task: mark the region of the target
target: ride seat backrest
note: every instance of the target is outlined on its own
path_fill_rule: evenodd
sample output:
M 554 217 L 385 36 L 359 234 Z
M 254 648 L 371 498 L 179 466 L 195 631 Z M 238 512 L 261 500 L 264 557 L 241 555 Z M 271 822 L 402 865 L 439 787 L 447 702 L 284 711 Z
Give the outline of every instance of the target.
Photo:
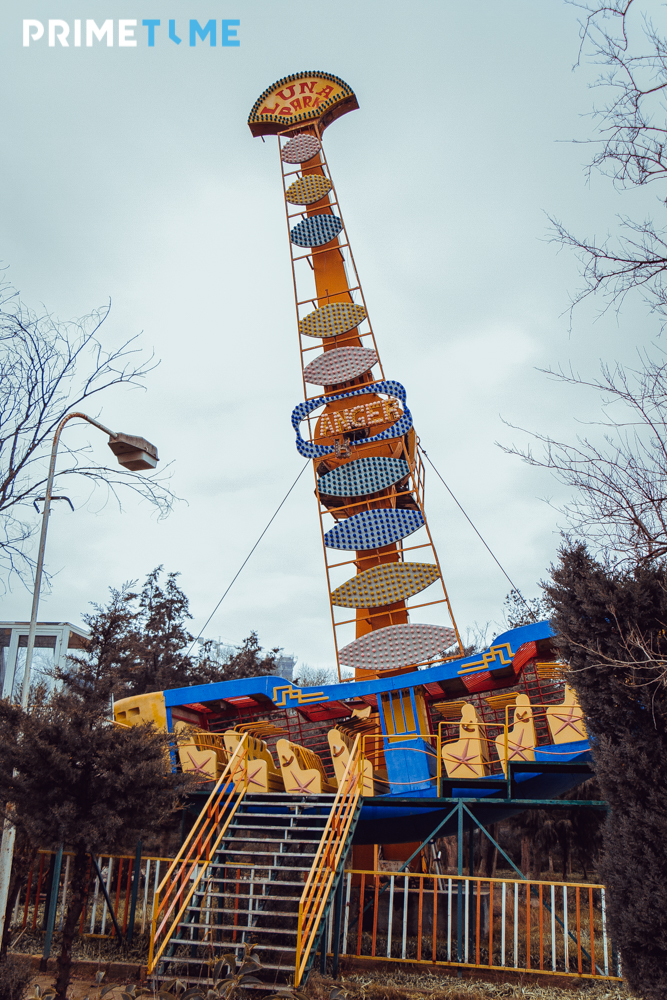
M 344 730 L 335 727 L 335 732 L 340 740 L 344 743 L 348 751 L 351 752 L 354 746 L 355 738 L 351 736 Z
M 328 780 L 323 764 L 319 755 L 305 747 L 290 742 L 290 746 L 303 770 L 310 769 L 317 769 L 324 780 Z
M 267 763 L 268 771 L 279 773 L 276 767 L 271 753 L 266 743 L 258 738 L 248 735 L 246 741 L 247 752 L 249 760 L 263 760 Z M 223 734 L 225 746 L 230 757 L 233 754 L 242 738 L 243 734 L 233 730 L 228 730 Z
M 178 719 L 173 726 L 174 733 L 179 735 L 185 732 L 188 741 L 178 745 L 178 755 L 183 771 L 194 772 L 203 780 L 213 780 L 218 777 L 224 768 L 218 753 L 218 748 L 201 742 L 201 737 L 208 734 Z
M 329 781 L 319 755 L 305 747 L 287 740 L 280 740 L 279 742 L 288 745 L 289 749 L 294 756 L 298 765 L 301 770 L 305 770 L 314 769 L 318 771 L 324 781 Z
M 230 756 L 222 738 L 219 734 L 216 734 L 205 731 L 199 731 L 193 734 L 193 738 L 195 743 L 199 749 L 213 749 L 215 753 L 220 767 L 224 768 L 228 762 Z

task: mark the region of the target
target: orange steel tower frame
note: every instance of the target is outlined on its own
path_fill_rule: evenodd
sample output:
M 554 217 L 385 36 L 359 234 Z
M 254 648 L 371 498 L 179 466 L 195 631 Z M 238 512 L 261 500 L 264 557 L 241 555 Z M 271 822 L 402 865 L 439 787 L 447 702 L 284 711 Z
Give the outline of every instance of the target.
M 296 407 L 292 418 L 300 454 L 312 457 L 339 676 L 341 665 L 354 667 L 357 679 L 396 674 L 464 653 L 424 510 L 424 469 L 403 386 L 386 380 L 340 205 L 322 145 L 323 131 L 338 116 L 359 107 L 352 89 L 335 75 L 308 71 L 281 79 L 259 97 L 248 120 L 253 135 L 276 134 L 278 139 L 289 240 L 305 402 Z M 435 605 L 443 605 L 452 627 L 409 624 L 409 612 Z M 423 598 L 407 603 L 428 588 Z M 307 435 L 301 436 L 301 424 L 307 425 Z

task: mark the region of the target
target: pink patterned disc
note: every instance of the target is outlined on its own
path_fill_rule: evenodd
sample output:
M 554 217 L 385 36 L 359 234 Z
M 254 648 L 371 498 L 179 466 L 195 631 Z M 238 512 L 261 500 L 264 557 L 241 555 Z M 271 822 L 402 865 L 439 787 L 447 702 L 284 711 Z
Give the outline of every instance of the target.
M 441 626 L 418 624 L 402 624 L 387 627 L 367 634 L 347 645 L 339 651 L 340 663 L 350 667 L 377 670 L 396 669 L 410 665 L 434 661 L 441 657 L 457 641 L 454 629 Z
M 327 351 L 310 362 L 304 370 L 305 381 L 312 384 L 328 386 L 349 381 L 370 370 L 379 360 L 374 350 L 356 347 L 342 347 Z
M 297 136 L 286 144 L 281 151 L 281 158 L 284 162 L 294 164 L 300 164 L 311 159 L 319 152 L 321 145 L 319 141 L 314 135 L 305 133 Z

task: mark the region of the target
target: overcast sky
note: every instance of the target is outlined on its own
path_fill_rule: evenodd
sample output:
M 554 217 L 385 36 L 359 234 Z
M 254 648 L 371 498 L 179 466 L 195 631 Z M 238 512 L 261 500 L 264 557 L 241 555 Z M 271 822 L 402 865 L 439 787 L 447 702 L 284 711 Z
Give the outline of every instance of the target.
M 257 96 L 275 80 L 296 71 L 319 69 L 339 75 L 355 90 L 361 108 L 330 126 L 324 141 L 387 375 L 404 383 L 421 442 L 511 577 L 531 597 L 556 554 L 562 520 L 545 499 L 563 501 L 563 490 L 546 474 L 502 453 L 495 443 L 521 439 L 503 420 L 570 439 L 598 411 L 595 397 L 557 385 L 538 370 L 571 363 L 584 374 L 594 374 L 601 360 L 628 360 L 657 333 L 639 303 L 597 321 L 593 305 L 579 309 L 570 334 L 566 310 L 578 281 L 576 261 L 547 240 L 548 212 L 584 235 L 607 233 L 617 212 L 652 210 L 655 192 L 616 194 L 608 180 L 583 175 L 590 148 L 569 141 L 590 136 L 593 67 L 572 71 L 578 48 L 577 10 L 560 0 L 386 0 L 339 0 L 334 5 L 272 0 L 94 0 L 26 0 L 2 6 L 0 18 L 1 114 L 0 257 L 26 302 L 70 319 L 112 300 L 103 335 L 109 346 L 141 331 L 141 343 L 162 360 L 143 391 L 121 390 L 104 397 L 95 413 L 107 425 L 154 440 L 181 501 L 167 520 L 157 521 L 149 507 L 129 497 L 122 513 L 68 483 L 76 511 L 57 505 L 48 531 L 47 568 L 54 576 L 52 592 L 43 596 L 39 619 L 78 622 L 91 603 L 105 601 L 109 587 L 143 577 L 158 564 L 180 573 L 198 632 L 299 471 L 290 414 L 302 391 L 276 140 L 252 139 L 245 120 Z M 264 646 L 279 646 L 313 666 L 330 666 L 334 655 L 312 475 L 307 471 L 205 633 L 238 643 L 254 628 Z M 427 477 L 426 510 L 462 632 L 475 623 L 500 623 L 508 584 L 433 474 Z M 140 26 L 137 47 L 49 47 L 45 39 L 22 47 L 22 17 L 73 19 L 161 18 L 154 48 Z M 188 46 L 187 19 L 240 19 L 239 47 Z M 28 619 L 31 594 L 17 585 L 2 601 L 2 619 Z M 69 443 L 90 441 L 98 459 L 106 454 L 105 438 L 93 430 L 69 427 Z M 174 18 L 181 45 L 167 40 L 167 19 Z

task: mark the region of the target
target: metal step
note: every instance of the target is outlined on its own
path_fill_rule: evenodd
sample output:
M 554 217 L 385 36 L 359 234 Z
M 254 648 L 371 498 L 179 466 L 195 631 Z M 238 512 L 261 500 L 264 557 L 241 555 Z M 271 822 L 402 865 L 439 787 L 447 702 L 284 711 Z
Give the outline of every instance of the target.
M 312 844 L 319 843 L 321 838 L 311 837 L 257 837 L 257 844 Z M 256 831 L 259 829 L 265 830 L 267 827 L 245 826 L 247 827 L 229 826 L 227 830 L 249 830 Z M 295 828 L 288 826 L 278 826 L 272 828 L 276 830 L 284 830 L 287 834 Z M 239 840 L 245 840 L 245 837 L 239 837 Z M 296 830 L 297 833 L 302 833 L 302 830 Z
M 275 880 L 257 881 L 252 882 L 247 881 L 240 884 L 244 886 L 254 887 L 253 891 L 239 892 L 232 890 L 217 889 L 201 893 L 202 901 L 204 895 L 216 899 L 233 897 L 237 900 L 246 901 L 251 898 L 264 899 L 274 898 L 287 899 L 301 899 L 302 892 L 297 895 L 290 896 L 283 893 L 274 893 L 263 890 L 267 888 L 300 887 L 302 891 L 304 882 L 284 881 Z M 189 902 L 188 909 L 200 909 L 205 906 L 203 902 Z
M 262 964 L 262 968 L 253 974 L 259 977 L 263 971 L 279 971 L 284 972 L 287 976 L 293 975 L 294 969 L 287 965 L 267 962 Z M 175 975 L 162 973 L 152 976 L 151 979 L 157 982 L 164 982 L 173 981 Z M 178 979 L 185 983 L 202 984 L 202 977 L 196 977 L 184 975 L 179 975 Z M 233 951 L 235 949 L 242 951 L 244 945 L 237 942 L 227 946 Z M 255 987 L 251 985 L 244 986 L 243 990 L 254 988 L 266 989 L 266 983 Z M 203 964 L 201 958 L 193 964 Z M 180 961 L 177 959 L 168 959 L 165 961 Z
M 297 856 L 306 855 L 315 857 L 320 842 L 307 842 L 315 849 L 300 851 L 280 851 L 279 846 L 287 846 L 296 842 L 287 840 L 274 842 L 278 846 L 262 850 L 258 843 L 254 850 L 248 850 L 244 847 L 235 848 L 233 840 L 228 845 L 216 852 L 216 857 L 222 854 L 237 854 L 241 853 L 256 856 L 276 855 L 291 856 Z M 239 838 L 239 844 L 249 844 L 249 840 Z
M 273 811 L 268 813 L 253 811 L 239 810 L 236 815 L 246 818 L 260 819 L 267 818 L 275 821 L 278 817 L 284 816 L 287 819 L 292 819 L 296 820 L 301 819 L 311 821 L 321 820 L 326 821 L 328 814 L 324 811 L 325 803 L 318 806 L 314 806 L 306 811 L 297 813 L 292 811 L 282 812 Z M 313 816 L 312 809 L 321 807 L 323 811 Z
M 260 932 L 269 934 L 290 935 L 295 936 L 297 932 L 297 928 L 283 928 L 257 927 L 252 924 L 239 924 L 195 923 L 181 922 L 178 925 L 179 928 L 202 928 L 213 931 L 220 931 L 227 930 L 247 934 L 253 932 Z M 270 911 L 256 910 L 258 911 L 251 911 L 251 916 L 256 917 L 263 917 L 276 915 Z M 295 919 L 298 917 L 298 913 L 294 914 L 290 914 L 289 917 Z M 200 942 L 195 939 L 191 943 L 196 944 L 209 942 Z
M 323 827 L 310 827 L 277 825 L 267 825 L 239 824 L 232 822 L 227 829 L 247 829 L 256 832 L 259 830 L 281 830 L 290 831 L 294 830 L 300 833 L 308 831 L 316 832 L 321 834 Z M 305 818 L 312 819 L 312 817 L 303 817 Z
M 290 801 L 307 802 L 305 803 L 324 801 L 333 801 L 336 793 L 319 793 L 311 795 L 304 795 L 297 792 L 269 792 L 265 793 L 253 792 L 248 792 L 246 796 L 251 796 L 256 800 L 260 800 L 264 799 L 270 801 L 277 799 L 286 799 Z
M 207 863 L 207 867 L 232 867 L 236 864 L 231 858 L 236 857 L 243 857 L 242 863 L 248 870 L 253 869 L 259 870 L 268 866 L 260 858 L 272 859 L 283 858 L 287 860 L 296 859 L 308 860 L 311 864 L 317 854 L 317 850 L 299 851 L 282 851 L 278 849 L 266 850 L 251 850 L 240 846 L 236 848 L 231 845 L 222 852 L 216 852 L 215 858 Z
M 293 866 L 287 865 L 283 866 L 277 865 L 269 865 L 264 864 L 253 866 L 246 865 L 246 868 L 255 867 L 260 870 L 266 871 L 275 870 L 292 871 L 290 870 L 305 871 L 310 871 L 312 866 L 302 867 L 304 866 Z M 218 863 L 212 862 L 207 866 L 210 868 L 242 867 L 231 862 L 227 863 Z
M 181 945 L 190 949 L 199 947 L 208 950 L 219 950 L 227 952 L 235 947 L 242 948 L 244 941 L 222 941 L 218 942 L 208 941 L 195 941 L 173 937 L 169 941 L 175 945 Z M 255 950 L 279 952 L 287 954 L 296 954 L 296 947 L 276 945 L 266 945 L 259 943 L 255 943 Z M 182 964 L 202 964 L 202 957 L 185 956 L 172 956 L 164 960 Z M 252 929 L 237 928 L 237 936 L 252 934 Z
M 236 914 L 247 917 L 248 914 L 255 916 L 262 915 L 291 917 L 298 916 L 298 910 L 294 911 L 287 911 L 259 908 L 247 909 L 249 908 L 218 908 L 210 912 L 217 914 Z M 298 902 L 301 897 L 260 896 L 256 896 L 252 899 L 260 899 L 268 901 L 279 901 L 282 903 L 286 899 Z M 188 908 L 187 912 L 201 912 L 197 910 Z

